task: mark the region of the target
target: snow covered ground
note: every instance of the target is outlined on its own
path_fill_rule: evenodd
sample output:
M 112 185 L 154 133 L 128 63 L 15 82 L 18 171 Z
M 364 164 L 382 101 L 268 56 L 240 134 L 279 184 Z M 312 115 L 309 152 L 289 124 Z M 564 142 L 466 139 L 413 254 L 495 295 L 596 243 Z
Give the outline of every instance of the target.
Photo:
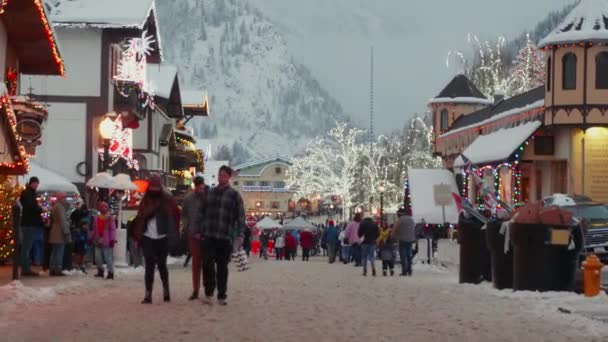
M 230 280 L 229 305 L 207 307 L 198 302 L 186 301 L 191 289 L 190 271 L 176 264 L 170 269 L 173 303 L 161 303 L 158 289 L 154 294 L 154 304 L 149 306 L 138 304 L 143 295 L 143 273 L 141 269 L 119 273 L 115 281 L 99 280 L 89 276 L 75 275 L 58 279 L 45 277 L 23 284 L 15 282 L 0 288 L 0 329 L 3 340 L 12 341 L 63 341 L 98 340 L 145 341 L 265 341 L 271 339 L 295 341 L 402 341 L 467 341 L 604 341 L 608 333 L 608 324 L 589 317 L 589 312 L 608 313 L 608 295 L 590 299 L 573 294 L 496 291 L 488 283 L 476 286 L 457 284 L 457 268 L 428 265 L 416 265 L 414 277 L 361 277 L 361 270 L 350 265 L 337 264 L 329 265 L 323 258 L 313 258 L 309 263 L 252 259 L 252 270 L 241 273 L 232 271 Z M 445 247 L 443 256 L 458 248 Z

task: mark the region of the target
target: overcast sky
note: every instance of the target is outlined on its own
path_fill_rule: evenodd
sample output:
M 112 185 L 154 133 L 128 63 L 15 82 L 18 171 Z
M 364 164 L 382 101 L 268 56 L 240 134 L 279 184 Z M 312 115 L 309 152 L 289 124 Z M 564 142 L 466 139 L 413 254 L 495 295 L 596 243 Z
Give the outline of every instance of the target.
M 284 30 L 295 59 L 307 65 L 324 87 L 330 91 L 359 125 L 367 128 L 369 120 L 369 57 L 370 44 L 375 46 L 375 96 L 376 128 L 378 132 L 385 132 L 402 126 L 413 112 L 425 112 L 428 99 L 433 98 L 457 71 L 446 69 L 445 61 L 449 50 L 470 51 L 466 38 L 468 33 L 474 33 L 482 37 L 491 38 L 502 35 L 510 39 L 531 28 L 550 12 L 561 8 L 575 0 L 425 0 L 419 1 L 395 0 L 250 0 Z

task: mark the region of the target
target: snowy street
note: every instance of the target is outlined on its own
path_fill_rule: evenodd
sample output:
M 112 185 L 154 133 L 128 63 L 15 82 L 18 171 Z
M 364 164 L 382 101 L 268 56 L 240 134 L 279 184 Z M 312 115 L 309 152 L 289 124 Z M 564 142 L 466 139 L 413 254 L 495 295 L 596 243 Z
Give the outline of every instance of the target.
M 608 312 L 608 295 L 592 299 L 568 293 L 519 293 L 492 290 L 490 284 L 475 285 L 458 285 L 456 268 L 416 265 L 414 277 L 361 277 L 361 270 L 350 265 L 325 263 L 325 259 L 314 258 L 308 263 L 269 260 L 265 262 L 253 257 L 251 270 L 243 273 L 231 272 L 228 307 L 205 306 L 199 301 L 189 303 L 190 285 L 190 270 L 174 264 L 170 270 L 173 301 L 169 304 L 162 303 L 158 289 L 154 294 L 154 304 L 150 306 L 140 304 L 143 294 L 143 270 L 120 271 L 115 281 L 99 280 L 89 276 L 76 275 L 59 278 L 24 279 L 25 285 L 14 283 L 0 287 L 0 327 L 5 341 L 110 341 L 266 341 L 270 339 L 297 341 L 400 341 L 407 337 L 409 341 L 603 341 L 608 334 L 608 323 L 588 318 L 586 312 Z

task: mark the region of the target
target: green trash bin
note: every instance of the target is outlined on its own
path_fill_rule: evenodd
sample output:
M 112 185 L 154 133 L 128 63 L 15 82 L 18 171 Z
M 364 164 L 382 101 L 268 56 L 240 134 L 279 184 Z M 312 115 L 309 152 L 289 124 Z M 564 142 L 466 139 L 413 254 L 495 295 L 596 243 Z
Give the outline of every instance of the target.
M 574 281 L 574 275 L 570 260 L 576 255 L 568 247 L 568 243 L 556 243 L 552 237 L 560 233 L 570 235 L 571 226 L 563 226 L 536 224 L 516 224 L 511 226 L 511 236 L 514 249 L 513 260 L 514 264 L 513 271 L 513 290 L 544 291 L 557 291 L 570 290 Z
M 478 284 L 484 280 L 489 280 L 490 274 L 489 267 L 485 267 L 489 258 L 489 253 L 486 246 L 484 237 L 485 233 L 482 230 L 483 223 L 474 218 L 466 218 L 462 214 L 459 219 L 458 240 L 460 246 L 459 283 L 467 283 Z
M 505 254 L 505 235 L 501 234 L 500 231 L 503 221 L 494 220 L 487 223 L 486 234 L 486 243 L 490 253 L 491 263 L 491 276 L 494 288 L 499 289 L 513 288 L 513 248 L 509 247 L 508 251 Z

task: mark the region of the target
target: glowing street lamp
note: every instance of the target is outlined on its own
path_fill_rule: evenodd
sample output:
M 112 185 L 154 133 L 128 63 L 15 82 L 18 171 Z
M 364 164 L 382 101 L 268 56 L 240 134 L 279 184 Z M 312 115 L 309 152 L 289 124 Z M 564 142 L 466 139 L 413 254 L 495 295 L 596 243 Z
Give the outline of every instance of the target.
M 383 195 L 386 189 L 385 188 L 384 184 L 380 184 L 378 188 L 378 190 L 380 193 L 380 220 L 381 224 L 384 224 L 383 207 Z
M 112 137 L 114 132 L 114 122 L 110 117 L 106 116 L 104 120 L 99 124 L 99 132 L 103 140 L 104 155 L 103 170 L 105 171 L 109 169 L 110 162 L 109 151 L 110 146 Z

